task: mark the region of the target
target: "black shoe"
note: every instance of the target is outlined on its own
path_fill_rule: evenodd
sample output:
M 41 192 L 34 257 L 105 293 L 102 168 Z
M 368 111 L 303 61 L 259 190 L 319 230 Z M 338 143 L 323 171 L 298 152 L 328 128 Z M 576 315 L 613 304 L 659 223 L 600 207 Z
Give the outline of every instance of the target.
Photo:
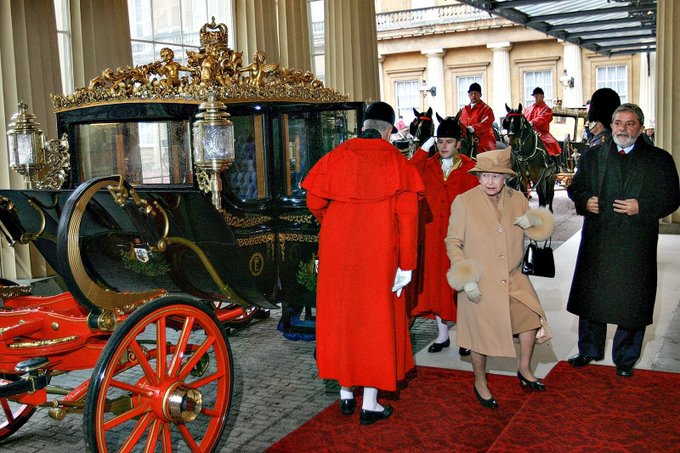
M 494 409 L 498 408 L 498 404 L 492 395 L 492 397 L 488 399 L 484 399 L 482 398 L 477 390 L 475 385 L 473 383 L 473 387 L 474 393 L 476 397 L 482 406 L 483 406 L 490 409 Z
M 524 390 L 533 391 L 545 391 L 546 389 L 545 385 L 539 380 L 534 381 L 530 381 L 523 376 L 518 369 L 517 374 L 519 379 L 521 388 Z
M 593 361 L 601 360 L 604 358 L 602 357 L 597 358 L 584 355 L 580 353 L 568 359 L 569 364 L 575 367 L 582 367 L 587 365 Z
M 471 354 L 471 350 L 466 348 L 461 348 L 463 347 L 459 348 L 459 355 L 462 357 L 468 356 Z
M 339 402 L 340 410 L 342 415 L 352 415 L 354 412 L 356 405 L 356 400 L 353 398 L 349 399 L 340 399 L 340 404 Z
M 616 373 L 618 376 L 627 377 L 632 377 L 633 375 L 633 367 L 619 366 L 617 364 L 616 369 Z
M 435 353 L 439 352 L 444 348 L 448 348 L 450 345 L 450 338 L 445 341 L 446 342 L 440 343 L 434 343 L 428 348 L 428 352 L 431 353 Z
M 371 411 L 362 409 L 360 413 L 360 424 L 365 425 L 372 424 L 378 421 L 383 420 L 389 418 L 393 414 L 394 410 L 390 405 L 386 405 L 382 411 Z

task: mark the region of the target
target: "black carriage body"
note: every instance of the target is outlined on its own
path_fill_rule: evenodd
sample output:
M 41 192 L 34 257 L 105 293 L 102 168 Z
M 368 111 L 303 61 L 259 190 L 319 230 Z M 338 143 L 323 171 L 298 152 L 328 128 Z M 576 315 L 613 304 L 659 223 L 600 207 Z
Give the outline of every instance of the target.
M 90 106 L 57 112 L 58 132 L 68 134 L 72 170 L 67 188 L 56 192 L 34 191 L 25 195 L 41 200 L 42 207 L 48 207 L 46 234 L 34 242 L 58 271 L 53 244 L 47 237 L 56 232 L 61 207 L 71 191 L 86 181 L 115 174 L 122 175 L 147 201 L 158 201 L 170 218 L 170 236 L 175 234 L 206 245 L 212 250 L 211 260 L 224 280 L 246 299 L 256 304 L 264 298 L 267 302 L 309 306 L 314 303 L 314 290 L 307 280 L 318 248 L 318 224 L 306 207 L 305 191 L 299 186 L 309 170 L 319 158 L 343 141 L 356 135 L 363 116 L 363 103 L 331 103 L 255 102 L 226 104 L 235 133 L 235 161 L 222 175 L 222 212 L 213 207 L 209 196 L 198 189 L 191 155 L 191 127 L 198 109 L 198 103 L 156 102 Z M 125 263 L 133 254 L 123 255 L 123 250 L 147 239 L 138 236 L 140 225 L 128 225 L 129 220 L 118 219 L 123 213 L 107 192 L 95 195 L 102 210 L 88 215 L 82 242 L 91 262 L 86 263 L 95 277 L 117 291 L 139 290 L 140 286 L 149 285 L 174 291 L 189 288 L 198 296 L 217 289 L 191 271 L 197 264 L 186 254 L 181 259 L 169 252 L 164 259 L 180 259 L 182 270 L 171 275 L 151 276 L 153 264 Z M 108 274 L 96 260 L 107 261 Z M 30 220 L 24 217 L 21 223 L 31 230 Z M 21 211 L 31 217 L 31 208 L 27 205 Z M 106 254 L 94 250 L 106 243 Z M 129 265 L 124 273 L 116 270 L 125 264 Z

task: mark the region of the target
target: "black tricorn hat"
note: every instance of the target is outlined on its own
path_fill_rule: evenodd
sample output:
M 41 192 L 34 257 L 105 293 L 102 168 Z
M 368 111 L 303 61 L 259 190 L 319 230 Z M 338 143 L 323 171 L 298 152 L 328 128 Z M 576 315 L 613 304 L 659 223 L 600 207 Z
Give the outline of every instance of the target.
M 611 128 L 612 117 L 615 110 L 621 103 L 619 95 L 612 88 L 602 88 L 595 91 L 592 96 L 589 107 L 588 116 L 588 121 L 599 121 L 608 128 Z
M 474 82 L 469 86 L 468 93 L 475 91 L 480 93 L 481 95 L 482 91 L 480 84 L 476 82 Z
M 544 91 L 540 87 L 535 87 L 532 93 L 532 96 L 538 94 L 544 95 Z
M 458 140 L 461 138 L 462 132 L 460 127 L 456 118 L 452 117 L 443 118 L 437 113 L 437 118 L 439 122 L 436 133 L 436 137 L 441 137 L 454 138 Z
M 399 131 L 394 127 L 395 119 L 395 114 L 393 108 L 388 104 L 382 101 L 378 101 L 373 103 L 366 109 L 364 119 L 366 120 L 370 119 L 383 121 L 388 123 L 393 126 L 392 133 L 396 133 Z

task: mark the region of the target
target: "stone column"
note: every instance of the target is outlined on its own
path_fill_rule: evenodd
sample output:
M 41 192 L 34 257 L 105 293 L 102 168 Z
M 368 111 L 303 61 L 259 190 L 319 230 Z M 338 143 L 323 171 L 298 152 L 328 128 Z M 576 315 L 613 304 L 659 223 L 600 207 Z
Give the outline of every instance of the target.
M 656 119 L 656 98 L 655 94 L 656 86 L 656 51 L 649 53 L 643 53 L 639 55 L 640 59 L 640 80 L 639 105 L 643 111 L 645 118 L 645 127 L 655 127 Z
M 436 90 L 436 95 L 432 97 L 431 93 L 427 93 L 426 102 L 426 107 L 432 107 L 434 112 L 438 113 L 443 117 L 448 116 L 445 110 L 444 71 L 443 57 L 447 53 L 442 49 L 431 49 L 420 52 L 427 57 L 427 75 L 426 82 L 428 87 L 434 86 Z M 436 120 L 436 116 L 432 115 Z
M 325 74 L 326 86 L 333 88 L 343 94 L 348 94 L 351 101 L 377 100 L 380 94 L 379 87 L 377 41 L 376 27 L 375 6 L 374 1 L 359 0 L 326 0 L 324 4 L 325 42 Z
M 385 99 L 384 86 L 384 70 L 383 65 L 384 61 L 384 57 L 383 55 L 379 55 L 378 60 L 378 73 L 379 79 L 380 99 Z M 396 94 L 394 94 L 395 99 L 396 101 Z M 394 107 L 396 110 L 396 105 Z
M 565 87 L 560 84 L 562 91 L 563 105 L 566 107 L 583 107 L 585 100 L 583 90 L 583 79 L 581 59 L 581 51 L 580 47 L 572 43 L 564 42 L 563 59 L 563 67 L 567 72 L 568 76 L 573 77 L 574 81 L 573 87 Z M 564 73 L 559 73 L 557 78 L 558 84 Z M 558 91 L 554 90 L 555 96 L 557 96 Z M 589 93 L 586 98 L 590 97 Z
M 487 83 L 487 87 L 493 86 L 492 93 L 487 93 L 486 101 L 492 108 L 497 122 L 499 122 L 500 118 L 506 115 L 505 105 L 506 103 L 513 108 L 511 94 L 511 80 L 510 71 L 509 52 L 513 46 L 508 42 L 487 44 L 487 48 L 491 49 L 493 53 L 492 70 L 492 84 Z M 492 94 L 490 99 L 489 94 Z
M 252 57 L 255 52 L 260 50 L 265 52 L 267 62 L 274 63 L 280 63 L 276 0 L 234 0 L 235 44 L 235 50 L 242 51 L 244 66 L 253 61 Z
M 673 154 L 676 168 L 680 169 L 680 128 L 676 127 L 680 120 L 680 90 L 677 89 L 680 84 L 680 47 L 674 44 L 680 42 L 680 29 L 677 25 L 680 21 L 680 4 L 674 0 L 659 0 L 657 6 L 657 82 L 656 97 L 657 101 L 656 114 L 655 144 Z M 677 211 L 671 215 L 673 223 L 680 223 L 680 212 Z
M 308 19 L 307 0 L 278 0 L 279 36 L 280 64 L 285 67 L 298 69 L 309 72 L 312 68 L 311 51 L 310 24 Z

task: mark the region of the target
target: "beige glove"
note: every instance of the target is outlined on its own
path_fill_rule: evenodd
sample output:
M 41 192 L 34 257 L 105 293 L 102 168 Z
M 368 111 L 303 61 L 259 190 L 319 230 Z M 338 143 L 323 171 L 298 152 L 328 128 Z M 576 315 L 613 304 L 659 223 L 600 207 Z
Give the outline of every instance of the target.
M 464 290 L 466 293 L 467 297 L 470 301 L 474 303 L 478 303 L 481 299 L 481 293 L 477 282 L 469 282 L 464 285 Z
M 518 217 L 514 220 L 513 224 L 516 225 L 525 230 L 532 227 L 536 227 L 542 225 L 542 220 L 537 216 L 529 214 L 526 214 Z

